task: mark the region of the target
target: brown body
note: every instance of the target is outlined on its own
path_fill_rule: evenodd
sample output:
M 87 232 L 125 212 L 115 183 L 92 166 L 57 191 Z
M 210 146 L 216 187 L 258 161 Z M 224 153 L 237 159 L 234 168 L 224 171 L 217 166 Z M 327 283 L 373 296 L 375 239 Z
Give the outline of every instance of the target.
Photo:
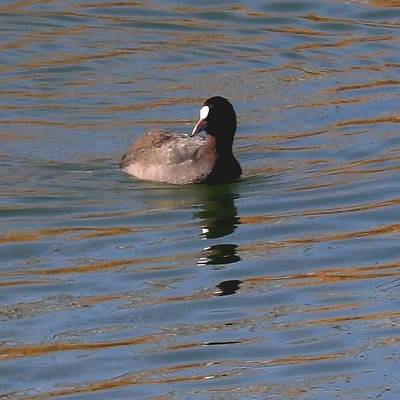
M 160 130 L 153 130 L 144 135 L 125 153 L 120 162 L 120 166 L 123 171 L 140 179 L 164 182 L 174 184 L 207 183 L 217 183 L 237 178 L 241 173 L 241 168 L 230 150 L 218 155 L 215 137 L 209 135 L 204 139 L 198 136 L 194 137 L 179 135 Z

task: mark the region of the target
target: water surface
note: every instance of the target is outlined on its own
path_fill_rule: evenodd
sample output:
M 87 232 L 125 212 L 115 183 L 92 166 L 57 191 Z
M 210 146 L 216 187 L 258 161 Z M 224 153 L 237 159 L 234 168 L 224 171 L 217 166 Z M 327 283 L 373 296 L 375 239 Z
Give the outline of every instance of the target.
M 400 4 L 397 0 L 309 1 L 206 1 L 197 6 L 188 1 L 3 1 L 0 5 L 0 384 L 1 397 L 20 400 L 73 399 L 399 399 L 400 279 L 400 141 L 399 130 Z M 234 149 L 245 173 L 240 181 L 220 186 L 174 186 L 138 181 L 121 174 L 116 165 L 129 144 L 144 131 L 157 127 L 189 133 L 204 99 L 216 94 L 228 97 L 237 109 L 239 127 Z

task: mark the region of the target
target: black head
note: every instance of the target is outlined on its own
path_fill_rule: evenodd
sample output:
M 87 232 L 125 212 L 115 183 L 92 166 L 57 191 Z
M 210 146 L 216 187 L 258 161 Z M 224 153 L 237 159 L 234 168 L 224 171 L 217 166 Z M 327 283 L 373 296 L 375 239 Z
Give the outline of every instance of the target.
M 236 115 L 232 105 L 227 99 L 219 96 L 214 96 L 205 101 L 200 111 L 200 118 L 193 130 L 192 135 L 204 130 L 210 135 L 215 136 L 220 140 L 226 139 L 228 141 L 232 142 L 236 129 Z

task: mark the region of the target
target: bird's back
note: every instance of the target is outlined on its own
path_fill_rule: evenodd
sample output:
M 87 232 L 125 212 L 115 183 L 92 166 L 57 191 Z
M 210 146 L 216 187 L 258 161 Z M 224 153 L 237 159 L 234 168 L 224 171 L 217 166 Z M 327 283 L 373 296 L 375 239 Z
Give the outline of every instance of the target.
M 121 169 L 129 174 L 141 179 L 152 180 L 170 183 L 181 184 L 198 182 L 202 182 L 211 171 L 213 164 L 204 165 L 198 156 L 200 151 L 205 145 L 205 140 L 199 136 L 193 137 L 185 135 L 180 135 L 162 130 L 152 130 L 138 139 L 138 140 L 124 155 L 121 160 L 120 165 Z

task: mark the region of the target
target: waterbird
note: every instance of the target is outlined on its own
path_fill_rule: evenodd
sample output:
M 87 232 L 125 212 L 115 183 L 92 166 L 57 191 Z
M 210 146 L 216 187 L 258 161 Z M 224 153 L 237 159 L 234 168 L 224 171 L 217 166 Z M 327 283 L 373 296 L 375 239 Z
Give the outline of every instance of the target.
M 206 100 L 200 109 L 200 117 L 190 135 L 173 133 L 160 129 L 151 130 L 139 138 L 121 158 L 120 167 L 122 171 L 139 179 L 162 182 L 172 184 L 181 184 L 208 183 L 213 184 L 226 182 L 239 178 L 242 173 L 241 166 L 233 154 L 232 147 L 237 125 L 236 114 L 232 105 L 225 97 L 215 96 Z M 206 134 L 204 138 L 196 134 L 204 130 Z

